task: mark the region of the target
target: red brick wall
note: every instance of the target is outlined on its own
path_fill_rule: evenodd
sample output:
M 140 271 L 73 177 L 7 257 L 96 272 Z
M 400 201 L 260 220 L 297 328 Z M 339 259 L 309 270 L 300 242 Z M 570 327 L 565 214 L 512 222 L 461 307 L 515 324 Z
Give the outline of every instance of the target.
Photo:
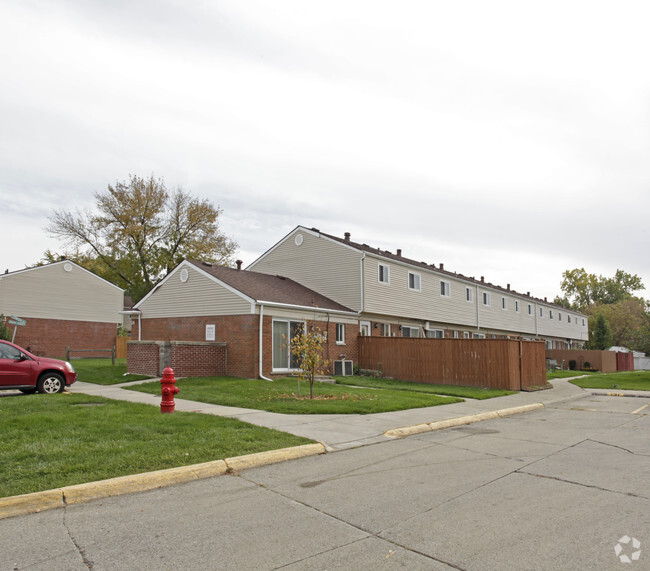
M 142 319 L 142 339 L 151 339 L 159 341 L 205 341 L 205 325 L 210 324 L 215 325 L 215 342 L 226 343 L 225 358 L 227 375 L 244 378 L 257 378 L 259 374 L 259 315 L 239 315 L 237 316 L 206 316 L 198 317 Z M 328 342 L 326 349 L 331 368 L 333 360 L 339 360 L 341 353 L 356 363 L 358 358 L 358 350 L 357 337 L 360 329 L 357 324 L 346 324 L 345 345 L 336 345 L 336 322 L 308 322 L 308 326 L 313 325 L 328 333 Z M 272 377 L 272 316 L 265 314 L 263 326 L 263 375 Z M 135 339 L 138 335 L 136 319 L 132 334 Z M 129 363 L 129 373 L 132 369 Z
M 25 326 L 17 328 L 15 342 L 38 356 L 65 359 L 67 346 L 73 349 L 111 349 L 116 343 L 117 324 L 80 321 L 73 321 L 31 318 L 27 318 Z M 76 353 L 72 352 L 71 358 L 93 356 L 110 357 L 110 353 Z
M 236 316 L 209 316 L 195 317 L 142 319 L 142 340 L 179 341 L 205 341 L 205 328 L 207 324 L 215 324 L 215 343 L 227 343 L 226 358 L 228 375 L 244 378 L 257 378 L 259 348 L 258 328 L 259 316 L 251 315 L 240 315 Z M 137 330 L 138 324 L 135 320 L 131 337 L 138 338 Z
M 127 372 L 134 374 L 160 376 L 159 363 L 159 344 L 155 342 L 142 342 L 132 341 L 127 343 Z
M 171 342 L 171 367 L 174 371 L 176 377 L 205 376 L 223 376 L 228 374 L 227 363 L 227 348 L 226 344 L 206 343 L 197 343 L 185 342 L 177 343 Z

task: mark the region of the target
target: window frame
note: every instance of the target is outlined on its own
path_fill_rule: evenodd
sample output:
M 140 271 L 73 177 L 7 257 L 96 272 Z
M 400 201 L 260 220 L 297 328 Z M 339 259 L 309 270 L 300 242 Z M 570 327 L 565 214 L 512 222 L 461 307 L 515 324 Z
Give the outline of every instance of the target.
M 482 302 L 483 306 L 487 307 L 491 307 L 491 297 L 490 292 L 483 291 L 482 294 Z
M 345 324 L 343 323 L 335 323 L 336 329 L 335 341 L 337 345 L 345 345 Z
M 442 280 L 441 278 L 440 283 L 440 296 L 443 297 L 450 298 L 451 296 L 451 282 L 447 280 Z
M 386 264 L 379 262 L 378 265 L 378 282 L 381 284 L 390 285 L 390 267 Z
M 470 287 L 466 287 L 466 302 L 471 303 L 473 302 L 473 295 L 474 289 Z
M 414 291 L 421 292 L 421 274 L 412 271 L 408 271 L 408 275 L 407 280 L 408 288 L 410 291 Z M 413 287 L 411 284 L 413 280 Z

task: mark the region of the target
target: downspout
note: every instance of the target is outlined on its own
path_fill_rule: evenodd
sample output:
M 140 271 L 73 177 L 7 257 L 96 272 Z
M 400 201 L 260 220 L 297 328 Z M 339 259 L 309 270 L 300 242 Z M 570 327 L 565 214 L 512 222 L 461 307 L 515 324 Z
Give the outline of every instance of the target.
M 264 305 L 259 304 L 260 311 L 259 332 L 259 378 L 271 382 L 273 380 L 263 375 L 263 309 Z
M 480 287 L 476 286 L 476 311 L 477 331 L 481 332 L 480 331 L 480 311 L 479 292 L 479 288 Z
M 142 340 L 141 329 L 141 311 L 138 315 L 138 341 L 140 341 Z
M 538 317 L 539 309 L 537 303 L 535 305 L 535 337 L 538 338 L 539 336 Z

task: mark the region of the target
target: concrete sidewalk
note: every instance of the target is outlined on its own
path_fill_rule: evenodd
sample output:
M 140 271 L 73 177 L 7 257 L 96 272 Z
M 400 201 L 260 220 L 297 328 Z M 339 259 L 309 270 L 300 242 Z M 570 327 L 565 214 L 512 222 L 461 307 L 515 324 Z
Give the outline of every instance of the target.
M 312 439 L 324 444 L 328 451 L 341 450 L 386 441 L 384 433 L 390 430 L 486 413 L 506 411 L 519 407 L 536 404 L 547 406 L 554 403 L 589 396 L 593 391 L 582 389 L 569 383 L 567 379 L 552 380 L 553 389 L 531 392 L 523 392 L 491 399 L 467 401 L 450 405 L 364 415 L 355 414 L 307 415 L 278 414 L 259 410 L 208 404 L 176 398 L 176 411 L 196 412 L 234 418 L 256 425 L 271 428 Z M 113 399 L 159 406 L 161 396 L 127 390 L 122 387 L 134 385 L 130 382 L 123 385 L 100 385 L 78 382 L 68 388 L 70 392 L 101 396 Z

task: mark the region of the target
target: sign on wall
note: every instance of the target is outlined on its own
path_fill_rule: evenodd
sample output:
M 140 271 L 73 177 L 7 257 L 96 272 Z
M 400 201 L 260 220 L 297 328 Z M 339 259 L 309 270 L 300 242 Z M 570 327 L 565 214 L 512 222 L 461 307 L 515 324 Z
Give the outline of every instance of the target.
M 213 324 L 206 324 L 205 336 L 205 340 L 208 341 L 215 341 L 215 332 L 216 334 L 215 325 Z

